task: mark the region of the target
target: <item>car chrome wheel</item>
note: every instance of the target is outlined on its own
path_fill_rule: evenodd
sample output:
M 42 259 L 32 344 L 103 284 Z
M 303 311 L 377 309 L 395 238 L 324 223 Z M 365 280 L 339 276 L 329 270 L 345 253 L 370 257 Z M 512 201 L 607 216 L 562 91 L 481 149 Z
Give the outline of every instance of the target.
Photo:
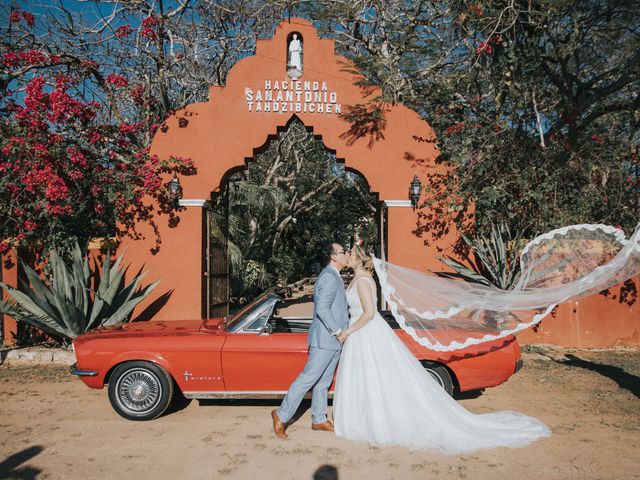
M 453 381 L 451 376 L 449 372 L 445 366 L 434 362 L 426 361 L 420 361 L 425 369 L 430 375 L 449 395 L 453 395 L 454 388 L 453 387 Z
M 113 372 L 109 381 L 109 399 L 115 411 L 123 417 L 132 420 L 149 420 L 157 417 L 165 411 L 171 402 L 174 392 L 174 383 L 170 375 L 160 366 L 150 362 L 142 361 L 131 361 L 119 365 Z
M 427 369 L 427 370 L 433 379 L 443 388 L 444 388 L 444 382 L 440 375 L 435 372 L 431 369 Z
M 132 369 L 118 379 L 116 388 L 119 400 L 124 408 L 136 413 L 145 412 L 151 409 L 156 405 L 162 394 L 162 388 L 157 377 L 147 370 L 141 369 Z

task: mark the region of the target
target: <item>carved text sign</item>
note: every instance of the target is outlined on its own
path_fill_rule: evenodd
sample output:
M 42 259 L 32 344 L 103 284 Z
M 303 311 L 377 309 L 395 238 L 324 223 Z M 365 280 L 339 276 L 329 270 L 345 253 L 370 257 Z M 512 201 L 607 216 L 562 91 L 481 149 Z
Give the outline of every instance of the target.
M 245 100 L 249 111 L 259 113 L 278 113 L 282 114 L 293 113 L 341 114 L 341 105 L 338 101 L 336 92 L 328 89 L 327 82 L 323 81 L 265 80 L 263 88 L 257 89 L 245 87 Z

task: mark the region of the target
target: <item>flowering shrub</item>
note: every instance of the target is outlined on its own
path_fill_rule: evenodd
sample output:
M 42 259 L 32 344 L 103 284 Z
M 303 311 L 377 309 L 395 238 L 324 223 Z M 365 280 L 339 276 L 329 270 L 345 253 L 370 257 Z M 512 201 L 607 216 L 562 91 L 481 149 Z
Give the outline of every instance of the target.
M 18 23 L 23 20 L 30 27 L 34 26 L 35 22 L 35 18 L 33 14 L 29 12 L 18 10 L 20 9 L 16 9 L 11 11 L 10 17 L 10 21 L 14 23 Z
M 170 221 L 175 217 L 165 184 L 173 174 L 188 175 L 196 172 L 190 160 L 178 158 L 163 160 L 148 154 L 148 147 L 139 146 L 135 135 L 143 134 L 146 127 L 141 121 L 116 125 L 102 120 L 100 103 L 77 99 L 72 92 L 83 80 L 80 75 L 56 74 L 49 80 L 43 76 L 35 76 L 27 83 L 22 105 L 17 103 L 10 92 L 5 92 L 7 110 L 0 123 L 0 239 L 0 254 L 10 247 L 36 243 L 45 246 L 100 236 L 127 235 L 137 237 L 136 222 L 149 222 L 157 233 L 156 214 L 167 214 Z M 50 57 L 21 52 L 14 57 L 3 56 L 5 68 L 11 69 L 16 63 L 45 61 Z M 117 88 L 125 88 L 129 85 L 125 76 L 110 74 L 104 80 Z M 160 241 L 157 237 L 156 249 Z
M 161 24 L 161 19 L 155 16 L 151 16 L 146 18 L 142 21 L 140 35 L 145 38 L 149 40 L 156 39 L 158 35 L 157 31 L 157 27 Z
M 128 86 L 128 82 L 126 78 L 124 76 L 111 73 L 106 77 L 105 82 L 109 83 L 118 88 L 120 88 Z

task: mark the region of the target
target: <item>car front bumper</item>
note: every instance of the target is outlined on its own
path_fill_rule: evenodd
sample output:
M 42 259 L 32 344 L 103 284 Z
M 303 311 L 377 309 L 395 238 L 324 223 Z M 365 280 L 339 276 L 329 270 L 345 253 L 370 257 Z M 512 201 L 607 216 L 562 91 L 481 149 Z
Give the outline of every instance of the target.
M 89 370 L 82 370 L 77 368 L 77 364 L 73 364 L 69 369 L 69 372 L 74 375 L 76 375 L 82 377 L 92 377 L 97 376 L 98 372 L 97 371 Z

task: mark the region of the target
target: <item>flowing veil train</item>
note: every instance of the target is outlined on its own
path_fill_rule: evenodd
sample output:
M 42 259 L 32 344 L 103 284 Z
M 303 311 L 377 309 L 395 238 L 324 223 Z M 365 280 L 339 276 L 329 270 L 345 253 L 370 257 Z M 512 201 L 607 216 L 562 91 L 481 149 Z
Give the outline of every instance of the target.
M 514 288 L 507 291 L 492 287 L 448 279 L 398 266 L 374 257 L 375 269 L 379 279 L 383 296 L 400 326 L 420 344 L 436 351 L 449 351 L 507 336 L 534 325 L 542 320 L 558 304 L 607 289 L 640 274 L 640 223 L 628 240 L 621 229 L 599 224 L 583 224 L 560 228 L 539 236 L 527 244 L 520 255 L 521 277 Z

